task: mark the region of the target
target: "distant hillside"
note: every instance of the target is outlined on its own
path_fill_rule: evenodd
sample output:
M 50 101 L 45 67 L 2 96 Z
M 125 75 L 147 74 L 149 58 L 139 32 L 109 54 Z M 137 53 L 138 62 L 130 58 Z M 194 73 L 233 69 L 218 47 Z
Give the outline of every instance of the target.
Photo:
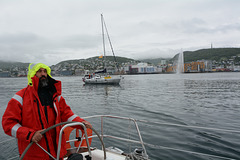
M 186 62 L 190 62 L 204 59 L 207 60 L 214 60 L 219 62 L 219 61 L 231 59 L 234 56 L 240 56 L 240 48 L 214 48 L 210 49 L 202 49 L 195 51 L 184 51 L 184 61 Z M 151 63 L 155 65 L 159 64 L 163 59 L 170 63 L 174 62 L 178 58 L 178 54 L 177 54 L 171 59 L 158 58 L 154 59 L 148 59 L 136 60 L 128 58 L 116 56 L 116 61 L 117 59 L 118 64 L 127 63 L 129 63 L 128 62 L 132 64 L 140 62 L 144 62 Z M 84 66 L 92 64 L 93 65 L 101 61 L 101 63 L 103 59 L 99 59 L 99 58 L 100 57 L 96 56 L 87 59 L 69 60 L 64 61 L 52 66 L 65 66 L 68 64 L 72 64 L 68 66 L 70 66 L 75 64 Z M 14 62 L 10 62 L 0 61 L 0 70 L 5 71 L 11 71 L 17 68 L 24 71 L 28 68 L 29 63 Z M 111 64 L 110 62 L 114 62 L 114 56 L 106 56 L 106 60 Z M 239 61 L 240 58 L 235 58 Z
M 52 69 L 56 71 L 63 70 L 75 70 L 77 67 L 77 69 L 92 70 L 102 70 L 104 67 L 104 58 L 99 58 L 98 56 L 94 56 L 96 57 L 93 57 L 86 59 L 71 60 L 63 61 L 55 65 L 51 66 Z M 141 62 L 136 60 L 123 57 L 115 57 L 117 63 L 115 63 L 114 56 L 106 56 L 106 66 L 109 67 L 117 68 L 121 67 L 123 63 L 135 64 Z
M 212 60 L 219 61 L 229 59 L 231 59 L 232 56 L 240 56 L 240 48 L 212 48 L 208 49 L 203 49 L 195 51 L 184 51 L 184 61 L 187 62 L 195 61 L 204 59 L 207 60 Z M 174 56 L 172 60 L 174 61 L 178 56 L 178 54 Z
M 60 62 L 57 64 L 55 65 L 60 65 L 65 63 L 74 64 L 80 64 L 85 63 L 90 61 L 91 62 L 95 61 L 97 59 L 99 60 L 100 58 L 98 56 L 94 56 L 96 57 L 91 57 L 86 59 L 70 60 L 68 60 Z M 140 62 L 140 61 L 128 58 L 123 57 L 119 57 L 117 56 L 115 57 L 117 62 L 120 64 L 120 63 L 124 63 L 136 61 Z M 114 61 L 114 56 L 106 56 L 106 61 Z M 102 59 L 104 58 L 101 58 L 101 60 Z
M 18 68 L 23 70 L 28 68 L 29 64 L 29 63 L 14 62 L 8 62 L 0 61 L 0 69 L 7 71 L 9 71 L 9 70 L 17 67 Z
M 115 56 L 117 62 L 120 63 L 125 63 L 129 62 L 136 61 L 136 60 L 124 57 L 121 57 Z M 114 58 L 114 56 L 106 56 L 106 60 L 109 61 L 115 61 Z M 99 58 L 98 56 L 94 57 L 92 57 L 85 60 L 87 60 Z
M 154 59 L 141 59 L 142 62 L 150 63 L 155 65 L 159 65 L 157 64 L 161 63 L 161 60 L 167 60 L 167 61 L 171 59 L 169 58 L 156 58 Z

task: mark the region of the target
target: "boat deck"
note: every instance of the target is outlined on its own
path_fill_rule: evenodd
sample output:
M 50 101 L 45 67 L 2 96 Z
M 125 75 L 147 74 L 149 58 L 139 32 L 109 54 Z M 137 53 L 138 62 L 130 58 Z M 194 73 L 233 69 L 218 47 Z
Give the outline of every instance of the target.
M 126 156 L 115 153 L 110 151 L 106 151 L 106 156 L 107 158 L 105 159 L 110 160 L 125 160 L 126 158 Z M 93 160 L 103 160 L 104 158 L 104 152 L 101 150 L 97 149 L 93 149 L 91 152 L 92 156 L 91 155 L 92 159 Z M 80 151 L 83 156 L 83 160 L 88 160 L 84 157 L 90 154 L 89 153 L 87 150 L 87 148 L 85 152 Z M 67 156 L 66 158 L 63 159 L 66 160 L 67 160 Z M 70 151 L 72 152 L 70 153 L 76 153 L 74 152 Z

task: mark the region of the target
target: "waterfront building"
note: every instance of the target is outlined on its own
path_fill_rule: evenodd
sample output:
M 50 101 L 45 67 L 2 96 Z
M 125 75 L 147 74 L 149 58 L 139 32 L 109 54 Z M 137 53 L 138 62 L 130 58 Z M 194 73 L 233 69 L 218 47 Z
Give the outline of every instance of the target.
M 139 63 L 136 65 L 129 65 L 129 69 L 128 70 L 129 72 L 126 71 L 127 73 L 132 74 L 151 74 L 158 73 L 162 72 L 162 68 L 159 67 L 159 68 L 156 66 L 150 66 L 146 63 Z
M 0 71 L 0 77 L 10 77 L 11 76 L 10 72 L 6 71 L 2 71 L 1 73 Z

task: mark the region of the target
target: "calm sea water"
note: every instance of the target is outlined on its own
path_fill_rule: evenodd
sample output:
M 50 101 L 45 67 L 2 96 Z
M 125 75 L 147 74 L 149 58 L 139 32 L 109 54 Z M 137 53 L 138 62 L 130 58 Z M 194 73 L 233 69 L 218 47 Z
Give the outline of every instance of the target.
M 177 160 L 181 159 L 188 160 L 205 160 L 220 159 L 192 153 L 178 151 L 183 150 L 193 152 L 197 152 L 235 159 L 240 159 L 240 133 L 194 128 L 188 128 L 165 125 L 160 123 L 170 123 L 182 125 L 195 126 L 231 130 L 240 131 L 240 98 L 240 73 L 205 73 L 203 74 L 179 74 L 135 75 L 126 75 L 119 85 L 115 86 L 107 85 L 84 85 L 80 77 L 56 77 L 56 79 L 61 80 L 63 89 L 62 94 L 66 101 L 73 111 L 81 117 L 106 114 L 127 117 L 131 117 L 140 120 L 145 120 L 149 122 L 138 122 L 144 142 L 150 145 L 146 145 L 148 154 L 152 160 Z M 8 102 L 15 93 L 26 86 L 27 82 L 27 78 L 0 78 L 0 112 L 1 118 Z M 111 125 L 111 127 L 106 129 L 107 134 L 113 134 L 119 136 L 125 136 L 131 139 L 136 139 L 134 126 L 128 122 L 107 120 L 103 126 Z M 0 159 L 6 159 L 18 155 L 16 141 L 12 140 L 4 143 L 0 143 Z M 124 150 L 128 151 L 136 147 L 135 144 L 125 143 L 119 143 L 118 146 L 124 146 Z M 1 126 L 0 131 L 0 142 L 12 138 L 4 134 Z M 98 129 L 98 120 L 91 121 L 94 127 Z M 111 141 L 110 145 L 116 145 L 115 141 Z M 99 142 L 92 142 L 97 144 Z

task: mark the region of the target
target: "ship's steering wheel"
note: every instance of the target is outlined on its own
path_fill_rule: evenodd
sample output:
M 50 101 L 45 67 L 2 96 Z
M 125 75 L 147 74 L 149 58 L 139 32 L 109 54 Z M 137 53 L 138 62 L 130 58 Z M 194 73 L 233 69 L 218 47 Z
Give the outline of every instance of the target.
M 73 122 L 62 122 L 54 125 L 48 128 L 41 132 L 42 135 L 49 131 L 50 130 L 62 125 L 64 125 L 72 123 L 77 123 L 75 122 L 71 121 Z M 94 128 L 90 128 L 98 137 L 102 145 L 102 147 L 104 154 L 104 160 L 106 160 L 106 153 L 105 146 L 102 140 L 102 139 L 98 133 Z M 25 155 L 34 142 L 31 142 L 25 149 L 20 158 L 20 160 L 22 160 Z M 91 146 L 88 146 L 89 151 L 90 149 L 89 147 Z M 84 135 L 87 136 L 87 135 L 88 134 Z

